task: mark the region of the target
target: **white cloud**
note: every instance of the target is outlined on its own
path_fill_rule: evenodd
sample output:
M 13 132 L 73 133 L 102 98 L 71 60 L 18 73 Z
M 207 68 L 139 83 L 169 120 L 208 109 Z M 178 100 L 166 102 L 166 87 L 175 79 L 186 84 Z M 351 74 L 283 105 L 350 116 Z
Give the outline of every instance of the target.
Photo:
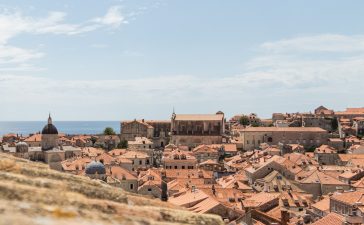
M 80 23 L 69 23 L 65 22 L 67 14 L 64 12 L 51 12 L 45 17 L 39 18 L 24 16 L 21 11 L 17 10 L 16 11 L 4 9 L 0 11 L 0 63 L 4 64 L 7 63 L 22 63 L 34 59 L 40 58 L 44 56 L 44 53 L 29 49 L 24 49 L 15 46 L 11 46 L 8 44 L 9 40 L 17 36 L 25 33 L 36 34 L 73 35 L 89 32 L 103 28 L 110 28 L 114 29 L 119 27 L 123 23 L 127 23 L 120 10 L 120 6 L 111 6 L 108 10 L 105 16 L 103 17 L 92 18 Z
M 127 23 L 126 19 L 124 17 L 121 12 L 121 7 L 119 6 L 113 6 L 111 7 L 110 7 L 105 16 L 94 19 L 94 21 L 102 24 L 111 26 L 115 28 L 115 27 L 119 27 L 122 23 Z
M 0 96 L 12 96 L 1 101 L 5 108 L 16 107 L 20 104 L 31 111 L 42 110 L 48 112 L 50 108 L 58 107 L 57 112 L 74 119 L 100 119 L 100 115 L 105 115 L 105 108 L 109 112 L 115 112 L 113 119 L 131 118 L 148 113 L 157 112 L 162 107 L 166 108 L 176 106 L 179 111 L 190 112 L 206 112 L 221 109 L 228 115 L 244 112 L 257 112 L 264 116 L 268 116 L 275 111 L 308 110 L 322 104 L 337 108 L 343 108 L 349 106 L 361 106 L 362 100 L 361 92 L 364 88 L 363 76 L 364 72 L 364 50 L 356 49 L 355 45 L 360 43 L 359 36 L 342 36 L 337 41 L 338 45 L 332 40 L 327 42 L 327 47 L 322 39 L 336 35 L 321 35 L 288 39 L 262 44 L 257 54 L 244 64 L 246 69 L 239 75 L 229 75 L 222 77 L 203 77 L 183 75 L 175 76 L 163 76 L 135 79 L 96 80 L 54 79 L 35 76 L 24 76 L 0 75 Z M 331 49 L 336 46 L 336 51 L 329 54 L 318 54 L 323 49 Z M 72 116 L 74 111 L 79 111 L 78 118 Z M 344 39 L 349 41 L 342 44 Z
M 15 63 L 20 63 L 28 61 L 34 59 L 40 58 L 44 56 L 44 53 L 38 52 L 37 51 L 24 49 L 11 46 L 4 45 L 0 45 L 0 64 Z
M 336 52 L 342 53 L 349 52 L 364 52 L 364 35 L 353 35 L 353 36 L 333 34 L 319 34 L 321 35 L 305 36 L 299 37 L 272 42 L 267 42 L 262 44 L 261 47 L 262 49 L 270 52 L 279 53 L 292 52 L 290 51 L 299 52 L 310 52 L 308 53 L 317 52 L 327 52 L 331 53 Z
M 324 85 L 330 85 L 334 88 L 343 88 L 339 85 L 352 81 L 353 85 L 357 85 L 354 80 L 361 80 L 364 73 L 364 35 L 347 36 L 343 35 L 327 34 L 322 35 L 307 36 L 264 43 L 260 46 L 260 51 L 257 56 L 246 62 L 245 67 L 250 74 L 244 77 L 253 79 L 257 82 L 274 82 L 289 87 L 320 87 Z

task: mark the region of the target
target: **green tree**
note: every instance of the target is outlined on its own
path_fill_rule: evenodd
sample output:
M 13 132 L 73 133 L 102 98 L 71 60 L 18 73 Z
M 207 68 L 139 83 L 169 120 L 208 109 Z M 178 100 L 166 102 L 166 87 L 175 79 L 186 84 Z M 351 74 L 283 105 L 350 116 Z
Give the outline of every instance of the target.
M 109 127 L 106 127 L 103 132 L 104 135 L 115 135 L 116 134 L 113 128 Z
M 126 140 L 121 140 L 118 145 L 117 147 L 123 149 L 129 148 L 128 147 L 128 141 Z
M 246 126 L 250 124 L 249 117 L 245 115 L 241 116 L 243 117 L 240 117 L 239 122 L 240 124 Z
M 95 145 L 96 141 L 97 141 L 97 137 L 93 136 L 92 135 L 91 140 L 93 145 Z

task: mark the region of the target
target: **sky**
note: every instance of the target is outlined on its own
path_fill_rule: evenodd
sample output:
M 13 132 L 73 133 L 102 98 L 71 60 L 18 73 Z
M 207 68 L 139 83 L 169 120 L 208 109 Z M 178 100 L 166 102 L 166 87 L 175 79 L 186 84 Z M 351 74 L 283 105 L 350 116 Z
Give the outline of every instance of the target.
M 66 0 L 62 1 L 50 0 L 0 0 L 0 121 L 45 120 L 51 111 L 54 120 L 88 120 L 169 119 L 174 108 L 177 113 L 213 113 L 222 110 L 228 118 L 237 114 L 253 112 L 264 118 L 271 117 L 272 112 L 309 112 L 321 105 L 337 110 L 343 110 L 347 107 L 363 107 L 364 71 L 364 1 L 306 0 L 253 1 L 187 0 Z

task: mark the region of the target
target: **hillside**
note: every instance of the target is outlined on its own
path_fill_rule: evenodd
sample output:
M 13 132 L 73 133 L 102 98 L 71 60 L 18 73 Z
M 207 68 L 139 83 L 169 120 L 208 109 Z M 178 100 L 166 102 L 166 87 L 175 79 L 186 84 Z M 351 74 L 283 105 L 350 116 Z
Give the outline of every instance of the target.
M 54 225 L 52 224 L 70 225 L 75 224 L 79 225 L 114 224 L 161 224 L 166 225 L 173 224 L 190 224 L 219 225 L 224 223 L 219 217 L 211 215 L 201 215 L 192 213 L 163 202 L 124 192 L 123 190 L 112 187 L 104 183 L 86 178 L 50 170 L 47 165 L 16 158 L 10 156 L 5 154 L 0 154 L 0 225 L 23 224 L 30 225 L 41 224 Z

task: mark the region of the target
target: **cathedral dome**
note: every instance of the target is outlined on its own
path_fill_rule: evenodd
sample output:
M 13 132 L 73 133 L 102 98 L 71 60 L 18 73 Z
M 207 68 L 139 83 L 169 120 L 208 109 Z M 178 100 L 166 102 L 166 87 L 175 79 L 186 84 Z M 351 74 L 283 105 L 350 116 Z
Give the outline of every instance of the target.
M 48 124 L 44 126 L 43 131 L 42 129 L 42 134 L 58 134 L 58 132 L 57 128 L 53 125 L 51 116 L 49 114 L 48 123 Z
M 42 131 L 42 134 L 58 134 L 58 131 L 56 127 L 52 124 L 48 124 L 45 126 L 44 127 Z
M 87 165 L 85 169 L 85 173 L 88 175 L 93 175 L 97 174 L 101 175 L 106 174 L 106 170 L 104 164 L 100 163 L 102 162 L 93 161 L 91 162 Z
M 18 142 L 16 145 L 16 152 L 19 153 L 23 153 L 28 152 L 28 144 L 24 142 Z

